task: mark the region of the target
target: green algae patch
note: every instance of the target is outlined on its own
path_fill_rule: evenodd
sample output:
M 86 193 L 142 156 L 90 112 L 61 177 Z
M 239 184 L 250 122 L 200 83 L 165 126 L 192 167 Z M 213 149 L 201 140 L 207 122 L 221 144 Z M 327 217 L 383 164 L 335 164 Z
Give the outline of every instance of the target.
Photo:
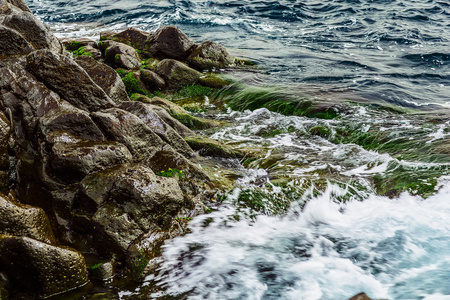
M 234 149 L 231 147 L 215 140 L 198 136 L 185 137 L 186 141 L 193 150 L 198 151 L 200 155 L 205 156 L 212 156 L 228 158 L 243 158 L 247 156 L 247 154 L 240 150 Z
M 155 174 L 159 176 L 166 177 L 180 177 L 180 178 L 184 176 L 184 175 L 183 171 L 176 169 L 169 168 L 168 170 L 164 171 L 156 172 Z
M 290 95 L 285 91 L 278 88 L 249 86 L 241 83 L 233 83 L 219 91 L 215 96 L 217 102 L 224 103 L 233 110 L 241 111 L 248 110 L 254 110 L 262 108 L 288 116 L 294 115 L 297 116 L 303 116 L 312 118 L 331 119 L 338 117 L 338 112 L 333 104 L 321 103 L 317 103 L 310 98 L 305 96 Z
M 310 134 L 326 138 L 330 136 L 332 133 L 332 131 L 328 128 L 324 126 L 313 126 L 309 131 Z
M 122 77 L 122 80 L 125 86 L 128 96 L 132 96 L 132 95 L 137 93 L 138 94 L 148 95 L 148 92 L 144 89 L 142 88 L 140 83 L 137 78 L 135 78 L 134 74 L 131 72 L 126 74 L 126 75 Z
M 172 100 L 191 98 L 194 98 L 194 100 L 199 99 L 204 99 L 205 96 L 213 96 L 218 90 L 213 88 L 200 85 L 188 85 L 173 93 Z
M 71 41 L 66 47 L 67 50 L 72 52 L 77 50 L 83 45 L 80 42 L 76 41 Z
M 215 74 L 211 73 L 210 73 L 205 76 L 199 78 L 199 84 L 203 86 L 212 88 L 219 89 L 223 88 L 229 85 L 231 82 Z
M 81 56 L 85 55 L 86 56 L 94 57 L 95 56 L 91 53 L 93 52 L 85 51 L 85 47 L 83 46 L 72 52 L 74 56 Z

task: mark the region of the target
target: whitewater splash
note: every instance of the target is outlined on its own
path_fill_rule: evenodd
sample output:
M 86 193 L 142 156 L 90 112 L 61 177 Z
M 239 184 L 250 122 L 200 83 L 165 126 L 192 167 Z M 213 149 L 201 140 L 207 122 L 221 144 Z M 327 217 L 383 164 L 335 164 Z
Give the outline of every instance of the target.
M 233 221 L 231 217 L 235 212 L 231 206 L 223 207 L 217 212 L 196 218 L 190 225 L 192 233 L 174 240 L 165 246 L 164 263 L 157 281 L 167 288 L 166 294 L 174 296 L 189 292 L 188 299 L 302 299 L 309 300 L 320 299 L 341 300 L 363 291 L 374 298 L 399 299 L 450 300 L 450 288 L 448 282 L 450 275 L 450 224 L 447 217 L 450 213 L 450 178 L 441 178 L 440 191 L 425 201 L 421 198 L 404 193 L 397 199 L 372 195 L 363 201 L 351 201 L 343 204 L 336 201 L 336 195 L 346 192 L 331 183 L 323 194 L 310 200 L 300 214 L 293 212 L 283 217 L 258 216 L 254 223 L 247 220 Z M 146 280 L 156 280 L 152 276 Z

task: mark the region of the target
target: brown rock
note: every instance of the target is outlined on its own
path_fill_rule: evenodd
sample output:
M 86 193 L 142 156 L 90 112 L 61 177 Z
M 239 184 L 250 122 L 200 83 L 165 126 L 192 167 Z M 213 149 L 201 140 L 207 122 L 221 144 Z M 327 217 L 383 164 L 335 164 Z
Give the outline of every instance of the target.
M 174 26 L 166 26 L 160 28 L 156 31 L 154 35 L 150 35 L 145 43 L 145 48 L 144 53 L 149 57 L 153 57 L 163 59 L 168 58 L 180 60 L 185 60 L 196 46 L 181 30 Z
M 165 83 L 164 79 L 154 72 L 150 70 L 145 70 L 145 69 L 140 71 L 140 79 L 143 83 L 148 91 L 160 91 L 164 89 L 165 87 Z
M 138 29 L 134 28 L 127 28 L 127 29 L 119 33 L 109 36 L 109 39 L 132 46 L 133 47 L 142 51 L 144 49 L 145 43 L 148 38 L 150 35 L 150 33 L 142 31 Z
M 110 64 L 114 66 L 119 68 L 130 69 L 139 69 L 141 66 L 141 61 L 139 55 L 136 50 L 132 47 L 122 43 L 109 41 L 101 43 L 100 50 L 106 46 L 105 53 L 105 61 Z
M 0 24 L 0 60 L 6 56 L 13 55 L 22 55 L 27 54 L 33 51 L 33 49 L 30 43 L 17 31 Z
M 221 45 L 217 43 L 209 41 L 207 41 L 200 44 L 190 55 L 187 60 L 188 64 L 192 67 L 199 70 L 210 70 L 224 68 L 229 66 L 234 63 L 234 58 L 230 56 L 225 48 Z
M 358 294 L 349 299 L 350 300 L 371 300 L 365 293 L 362 293 Z
M 185 64 L 173 59 L 163 59 L 157 66 L 155 71 L 165 80 L 167 88 L 172 89 L 178 89 L 183 87 L 187 85 L 192 85 L 197 83 L 199 79 L 203 74 L 189 67 Z

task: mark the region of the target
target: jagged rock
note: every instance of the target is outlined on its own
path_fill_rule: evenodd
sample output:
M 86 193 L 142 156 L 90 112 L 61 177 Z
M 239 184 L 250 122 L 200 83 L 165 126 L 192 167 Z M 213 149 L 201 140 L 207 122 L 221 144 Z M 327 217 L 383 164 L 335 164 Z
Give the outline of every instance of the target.
M 170 148 L 170 146 L 166 143 L 136 116 L 133 114 L 124 110 L 116 108 L 112 108 L 91 114 L 95 121 L 100 125 L 104 132 L 108 135 L 110 139 L 117 141 L 126 145 L 132 154 L 134 162 L 141 162 L 150 159 L 156 152 L 165 148 Z
M 181 30 L 174 26 L 167 26 L 159 28 L 154 35 L 150 35 L 145 43 L 145 47 L 144 54 L 150 57 L 154 57 L 162 59 L 169 58 L 179 60 L 185 60 L 196 46 Z
M 28 55 L 27 60 L 27 66 L 33 74 L 38 77 L 66 100 L 76 107 L 90 111 L 94 111 L 114 106 L 115 104 L 101 88 L 95 83 L 83 68 L 70 58 L 48 50 L 38 50 Z
M 46 243 L 53 244 L 56 242 L 54 235 L 52 231 L 48 217 L 41 208 L 18 203 L 12 194 L 8 197 L 4 195 L 0 194 L 0 234 L 4 234 L 18 236 L 26 236 Z
M 86 141 L 75 143 L 57 143 L 52 147 L 51 161 L 52 169 L 60 178 L 64 178 L 68 180 L 81 180 L 85 175 L 96 172 L 124 163 L 130 162 L 132 158 L 131 154 L 127 148 L 122 144 L 110 141 L 98 142 Z
M 53 51 L 57 53 L 64 53 L 64 48 L 59 40 L 46 28 L 44 24 L 40 21 L 30 12 L 22 11 L 22 12 L 14 14 L 9 15 L 5 17 L 2 23 L 5 26 L 15 30 L 21 34 L 35 50 L 42 49 L 48 49 Z
M 349 299 L 350 300 L 371 300 L 365 293 L 362 293 L 358 294 Z
M 200 44 L 190 55 L 187 60 L 190 66 L 196 69 L 201 70 L 208 70 L 224 68 L 230 66 L 234 61 L 233 57 L 230 56 L 225 48 L 221 45 L 217 43 L 209 41 L 207 41 Z
M 192 85 L 198 82 L 199 79 L 203 74 L 189 67 L 185 64 L 175 60 L 171 59 L 163 59 L 157 66 L 155 71 L 165 80 L 167 88 L 172 89 L 178 89 L 183 87 L 187 85 Z
M 113 101 L 117 104 L 124 101 L 129 101 L 125 86 L 122 80 L 116 71 L 110 67 L 102 63 L 98 62 L 94 59 L 90 57 L 86 56 L 80 56 L 74 59 L 89 75 L 97 85 L 101 87 Z
M 158 115 L 162 119 L 170 126 L 179 134 L 183 137 L 190 136 L 194 136 L 195 133 L 176 119 L 171 116 L 169 112 L 175 115 L 188 114 L 188 112 L 181 107 L 170 101 L 163 98 L 157 97 L 149 98 L 143 95 L 137 95 L 132 100 L 150 104 L 152 104 L 160 108 L 153 107 L 153 109 Z
M 75 39 L 69 38 L 64 38 L 60 40 L 63 45 L 67 50 L 71 51 L 75 51 L 84 46 L 90 46 L 98 49 L 98 47 L 97 43 L 93 40 L 89 38 L 79 38 Z
M 117 42 L 109 41 L 105 41 L 100 44 L 100 50 L 105 49 L 104 51 L 105 61 L 110 64 L 114 66 L 119 68 L 130 69 L 139 69 L 141 66 L 141 61 L 137 52 L 134 48 L 125 44 Z
M 155 133 L 162 139 L 173 147 L 177 151 L 185 155 L 189 156 L 193 156 L 193 151 L 182 137 L 159 116 L 154 110 L 159 108 L 149 104 L 145 104 L 141 102 L 129 101 L 121 104 L 120 108 L 127 111 L 132 113 L 141 119 L 141 121 L 145 124 Z
M 145 69 L 140 71 L 140 78 L 141 80 L 149 91 L 154 91 L 163 90 L 165 87 L 165 83 L 164 79 L 154 72 L 150 70 L 145 70 Z
M 5 56 L 16 55 L 24 55 L 29 53 L 33 51 L 33 49 L 30 43 L 17 31 L 0 24 L 0 59 L 4 59 Z
M 78 288 L 85 287 L 89 282 L 84 258 L 81 253 L 73 249 L 54 246 L 26 237 L 16 237 L 5 235 L 0 235 L 0 267 L 9 277 L 13 286 L 18 290 L 27 291 L 27 293 L 33 294 L 40 298 L 45 298 L 59 294 Z
M 78 205 L 82 208 L 93 211 L 98 207 L 93 218 L 98 243 L 97 248 L 105 255 L 114 255 L 124 256 L 129 246 L 141 235 L 159 223 L 176 214 L 184 203 L 183 195 L 175 179 L 157 176 L 149 168 L 142 165 L 125 165 L 87 176 L 81 183 L 83 196 L 79 200 L 85 202 Z
M 150 35 L 150 33 L 142 31 L 138 29 L 134 28 L 127 28 L 127 29 L 119 33 L 109 36 L 109 39 L 132 46 L 133 47 L 142 51 L 144 49 L 145 43 L 148 38 Z

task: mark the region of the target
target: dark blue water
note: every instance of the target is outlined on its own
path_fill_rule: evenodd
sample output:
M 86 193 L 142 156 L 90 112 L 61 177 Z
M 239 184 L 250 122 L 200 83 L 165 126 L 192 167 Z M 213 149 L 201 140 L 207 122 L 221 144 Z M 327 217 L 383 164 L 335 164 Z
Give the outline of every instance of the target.
M 53 28 L 59 36 L 98 36 L 98 31 L 111 28 L 118 30 L 131 26 L 152 32 L 161 25 L 176 24 L 195 41 L 213 40 L 223 44 L 233 53 L 253 59 L 266 69 L 266 74 L 261 74 L 257 80 L 267 85 L 285 85 L 321 95 L 333 93 L 333 97 L 338 97 L 343 92 L 351 98 L 360 98 L 407 107 L 434 104 L 450 106 L 450 3 L 445 0 L 329 0 L 231 1 L 207 1 L 203 0 L 189 1 L 139 1 L 121 0 L 115 1 L 97 0 L 79 1 L 57 0 L 28 0 L 31 10 Z

